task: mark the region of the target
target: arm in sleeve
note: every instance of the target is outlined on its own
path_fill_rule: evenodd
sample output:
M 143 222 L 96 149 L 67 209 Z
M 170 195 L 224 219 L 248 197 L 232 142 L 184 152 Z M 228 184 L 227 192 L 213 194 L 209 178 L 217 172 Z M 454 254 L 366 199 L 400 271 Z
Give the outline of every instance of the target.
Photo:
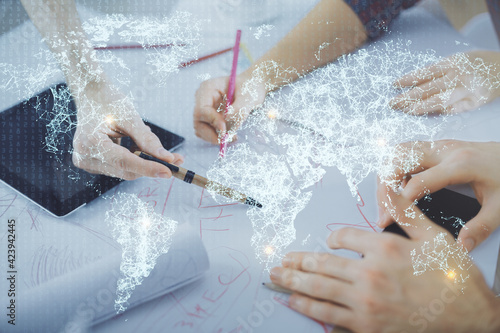
M 344 0 L 353 10 L 358 16 L 364 26 L 368 36 L 370 39 L 374 39 L 380 36 L 386 30 L 393 19 L 398 16 L 401 11 L 416 4 L 420 0 Z

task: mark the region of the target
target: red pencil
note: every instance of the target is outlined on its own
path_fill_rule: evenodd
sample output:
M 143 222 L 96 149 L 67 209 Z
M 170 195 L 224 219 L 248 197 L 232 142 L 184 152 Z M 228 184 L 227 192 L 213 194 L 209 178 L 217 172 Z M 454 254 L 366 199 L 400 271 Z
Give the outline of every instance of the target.
M 212 53 L 201 57 L 197 59 L 193 59 L 179 64 L 179 67 L 183 68 L 188 66 L 208 59 L 225 53 L 230 51 L 234 48 L 231 47 L 229 48 L 223 49 L 223 50 Z
M 95 50 L 110 50 L 133 49 L 145 49 L 164 48 L 168 48 L 176 45 L 177 44 L 169 44 L 149 45 L 143 46 L 138 44 L 134 45 L 113 45 L 101 47 L 94 47 Z M 183 68 L 211 58 L 225 53 L 233 50 L 233 46 L 225 49 L 194 59 L 183 62 L 179 64 L 179 68 Z M 185 46 L 185 44 L 180 44 L 177 46 Z
M 226 101 L 226 109 L 224 115 L 226 115 L 233 101 L 235 88 L 235 84 L 237 68 L 240 41 L 241 37 L 241 30 L 237 30 L 236 39 L 235 44 L 233 50 L 233 57 L 232 68 L 228 86 L 228 93 Z M 221 140 L 220 148 L 219 153 L 219 157 L 224 157 L 227 147 L 228 133 L 225 133 Z
M 168 48 L 174 46 L 185 46 L 185 44 L 175 44 L 171 43 L 169 44 L 164 44 L 146 45 L 144 46 L 139 44 L 127 45 L 112 45 L 101 47 L 94 47 L 95 50 L 110 50 L 131 49 L 137 49 L 164 48 Z

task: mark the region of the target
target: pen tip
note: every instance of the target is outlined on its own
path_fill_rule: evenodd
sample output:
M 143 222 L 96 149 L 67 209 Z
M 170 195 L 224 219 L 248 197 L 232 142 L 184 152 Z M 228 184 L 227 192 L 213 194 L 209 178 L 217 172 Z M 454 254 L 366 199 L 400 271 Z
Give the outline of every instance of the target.
M 258 208 L 262 208 L 263 206 L 262 204 L 258 202 L 254 199 L 250 197 L 247 197 L 246 202 L 245 200 L 245 204 L 258 207 Z

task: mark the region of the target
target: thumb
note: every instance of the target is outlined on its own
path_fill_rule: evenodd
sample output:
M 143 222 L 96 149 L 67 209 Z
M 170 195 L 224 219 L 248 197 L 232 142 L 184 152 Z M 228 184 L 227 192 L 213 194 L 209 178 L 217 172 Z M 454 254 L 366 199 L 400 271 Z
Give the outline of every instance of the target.
M 485 240 L 500 224 L 500 210 L 494 202 L 498 203 L 498 198 L 494 200 L 490 200 L 491 204 L 485 203 L 477 215 L 463 226 L 459 234 L 458 239 L 468 251 L 472 250 Z
M 125 129 L 132 139 L 137 146 L 143 151 L 151 155 L 172 164 L 175 158 L 174 155 L 164 148 L 161 142 L 158 137 L 154 134 L 148 126 L 146 126 L 142 120 L 130 125 L 130 128 Z

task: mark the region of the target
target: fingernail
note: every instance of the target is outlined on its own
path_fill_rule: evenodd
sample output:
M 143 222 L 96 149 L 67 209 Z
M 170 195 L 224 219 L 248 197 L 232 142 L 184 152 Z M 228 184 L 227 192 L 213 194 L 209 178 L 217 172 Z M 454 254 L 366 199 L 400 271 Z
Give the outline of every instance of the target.
M 289 267 L 291 266 L 293 262 L 292 258 L 287 255 L 287 256 L 284 257 L 282 261 L 282 266 L 285 267 Z
M 270 275 L 271 279 L 274 280 L 280 280 L 281 278 L 282 273 L 282 269 L 279 267 L 275 267 L 271 270 Z
M 291 295 L 289 299 L 289 303 L 290 307 L 297 309 L 299 309 L 302 307 L 303 301 L 301 298 L 294 295 Z
M 473 249 L 475 245 L 475 241 L 471 238 L 468 238 L 464 240 L 463 244 L 464 246 L 469 252 Z
M 173 156 L 174 157 L 172 153 L 171 153 L 167 150 L 164 148 L 162 147 L 158 149 L 158 152 L 159 156 L 163 157 L 164 158 L 172 158 L 173 160 Z
M 162 172 L 160 173 L 158 173 L 157 176 L 159 178 L 163 178 L 167 179 L 171 177 L 171 174 L 170 173 Z

